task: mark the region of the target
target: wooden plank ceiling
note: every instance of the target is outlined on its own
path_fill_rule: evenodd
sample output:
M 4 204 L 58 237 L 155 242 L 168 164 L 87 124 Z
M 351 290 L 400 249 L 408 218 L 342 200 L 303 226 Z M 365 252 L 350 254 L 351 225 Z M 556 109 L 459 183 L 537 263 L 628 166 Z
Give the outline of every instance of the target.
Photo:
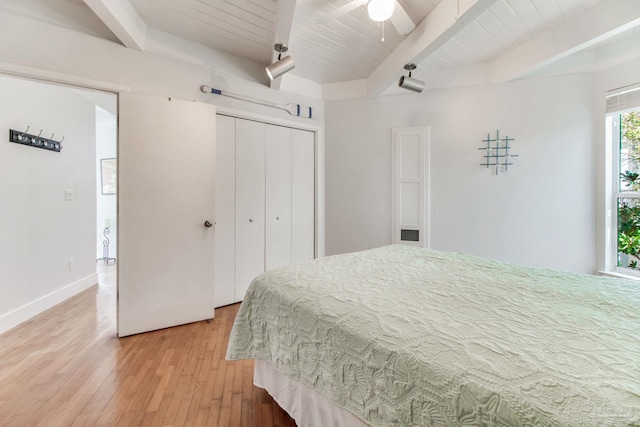
M 272 56 L 278 3 L 272 0 L 236 0 L 232 1 L 216 0 L 132 0 L 131 2 L 146 23 L 152 27 L 202 44 L 209 47 L 244 58 L 268 64 Z
M 148 26 L 198 42 L 215 49 L 268 65 L 274 58 L 273 43 L 288 42 L 290 55 L 296 60 L 296 67 L 291 74 L 322 84 L 373 78 L 370 94 L 377 95 L 401 73 L 403 64 L 415 59 L 423 73 L 455 67 L 491 63 L 539 35 L 558 29 L 603 3 L 621 3 L 625 0 L 398 0 L 423 36 L 400 35 L 388 21 L 385 26 L 383 42 L 381 25 L 370 20 L 364 5 L 324 24 L 316 23 L 319 18 L 351 0 L 129 0 Z M 451 20 L 432 35 L 428 34 L 440 21 Z M 288 13 L 293 17 L 283 26 L 278 17 Z M 429 25 L 419 25 L 431 18 Z M 472 11 L 465 17 L 466 10 Z
M 640 0 L 397 0 L 417 27 L 410 34 L 400 35 L 388 20 L 384 26 L 384 42 L 381 26 L 369 19 L 365 4 L 321 25 L 317 20 L 352 0 L 119 0 L 57 0 L 55 8 L 50 0 L 8 0 L 0 3 L 0 9 L 22 14 L 30 14 L 37 19 L 51 20 L 57 7 L 58 22 L 75 30 L 89 32 L 88 28 L 98 28 L 90 34 L 103 37 L 110 31 L 125 47 L 146 51 L 147 36 L 164 32 L 258 64 L 270 64 L 277 55 L 273 49 L 274 43 L 284 42 L 289 45 L 289 54 L 295 59 L 296 67 L 290 74 L 322 85 L 366 79 L 368 96 L 376 96 L 394 84 L 407 62 L 418 62 L 415 77 L 449 69 L 478 65 L 486 67 L 494 82 L 513 79 L 580 51 L 592 50 L 625 36 L 640 41 L 636 28 L 640 27 Z M 95 16 L 105 25 L 95 25 Z M 96 14 L 87 21 L 87 12 Z

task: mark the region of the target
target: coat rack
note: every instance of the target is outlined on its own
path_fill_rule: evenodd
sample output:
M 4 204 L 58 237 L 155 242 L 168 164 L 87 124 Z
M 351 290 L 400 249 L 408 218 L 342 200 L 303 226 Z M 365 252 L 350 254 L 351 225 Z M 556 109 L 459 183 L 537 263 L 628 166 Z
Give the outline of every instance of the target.
M 9 140 L 12 142 L 53 151 L 60 152 L 62 148 L 62 144 L 64 137 L 59 141 L 55 141 L 53 138 L 55 134 L 52 133 L 50 138 L 41 137 L 42 129 L 38 135 L 28 134 L 29 125 L 25 131 L 19 131 L 11 129 L 9 131 Z

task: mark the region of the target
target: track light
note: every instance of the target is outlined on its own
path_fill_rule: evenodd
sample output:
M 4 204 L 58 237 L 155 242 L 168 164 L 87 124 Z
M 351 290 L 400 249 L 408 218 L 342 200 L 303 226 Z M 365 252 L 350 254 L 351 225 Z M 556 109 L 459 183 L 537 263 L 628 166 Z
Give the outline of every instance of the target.
M 281 59 L 282 53 L 287 52 L 288 48 L 286 44 L 282 43 L 277 43 L 279 44 L 275 44 L 274 49 L 279 53 L 277 61 L 270 65 L 266 67 L 266 72 L 271 81 L 278 77 L 295 68 L 294 60 L 289 56 Z
M 412 63 L 404 65 L 404 69 L 409 71 L 409 76 L 401 76 L 401 77 L 398 83 L 399 87 L 419 93 L 423 91 L 425 84 L 423 81 L 416 79 L 411 77 L 412 73 L 412 70 L 416 69 L 416 65 Z

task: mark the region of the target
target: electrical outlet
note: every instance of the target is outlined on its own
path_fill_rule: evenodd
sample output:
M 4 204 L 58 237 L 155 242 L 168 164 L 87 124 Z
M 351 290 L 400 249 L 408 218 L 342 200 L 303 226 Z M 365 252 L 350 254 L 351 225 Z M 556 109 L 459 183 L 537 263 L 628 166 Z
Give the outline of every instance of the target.
M 69 271 L 71 271 L 75 269 L 75 259 L 71 258 L 70 260 L 69 258 L 68 265 Z
M 69 201 L 73 200 L 73 190 L 71 189 L 66 189 L 65 192 L 65 201 Z

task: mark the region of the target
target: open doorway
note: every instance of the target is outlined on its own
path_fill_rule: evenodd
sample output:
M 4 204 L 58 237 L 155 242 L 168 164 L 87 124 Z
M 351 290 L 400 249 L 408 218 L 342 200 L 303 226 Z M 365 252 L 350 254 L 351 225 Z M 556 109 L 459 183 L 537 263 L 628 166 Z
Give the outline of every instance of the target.
M 115 267 L 117 259 L 117 127 L 117 117 L 115 113 L 96 105 L 96 185 L 96 228 L 97 236 L 96 261 L 106 267 L 111 266 Z
M 4 159 L 0 174 L 0 191 L 4 195 L 0 204 L 0 268 L 3 285 L 0 289 L 0 334 L 94 285 L 98 282 L 96 255 L 97 188 L 96 179 L 97 136 L 96 105 L 115 115 L 117 106 L 117 95 L 109 93 L 50 83 L 0 74 L 0 131 L 5 137 L 0 142 L 0 158 Z M 11 141 L 12 130 L 16 136 L 17 141 Z
M 114 103 L 103 103 L 95 106 L 96 118 L 96 245 L 96 264 L 101 293 L 112 294 L 116 291 L 117 265 L 117 238 L 118 232 L 117 211 L 117 112 Z

